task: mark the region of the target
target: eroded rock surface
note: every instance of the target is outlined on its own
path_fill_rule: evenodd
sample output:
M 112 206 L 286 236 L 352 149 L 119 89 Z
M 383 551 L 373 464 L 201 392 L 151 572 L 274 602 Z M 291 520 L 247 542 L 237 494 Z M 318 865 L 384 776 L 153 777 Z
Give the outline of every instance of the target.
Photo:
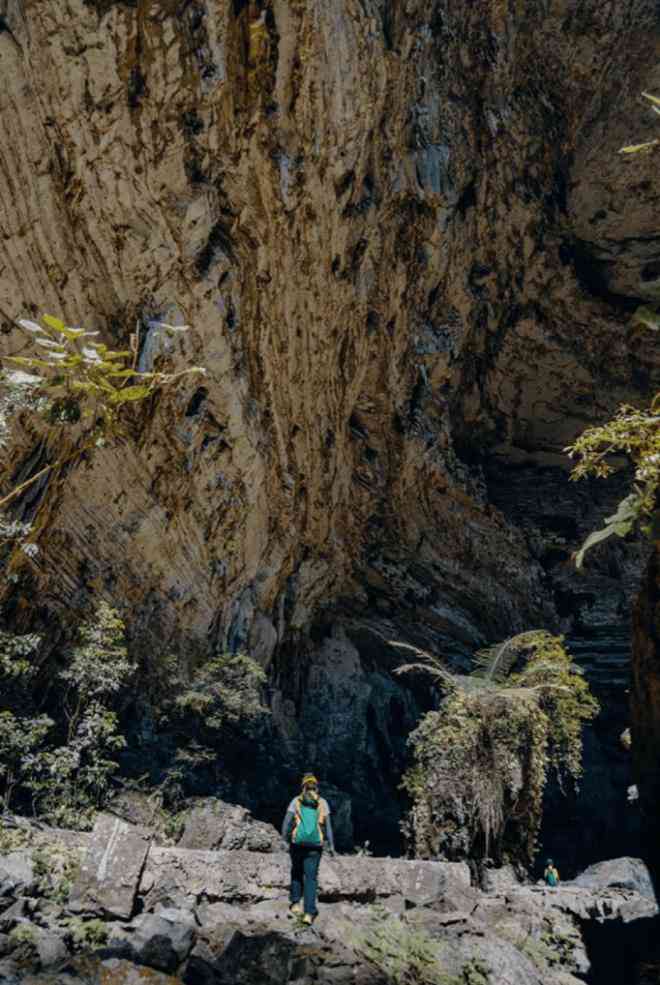
M 151 836 L 148 830 L 129 825 L 121 819 L 108 814 L 100 814 L 97 818 L 80 872 L 74 886 L 70 906 L 72 912 L 80 913 L 97 912 L 119 919 L 130 919 L 134 909 L 136 889 L 147 858 Z
M 322 859 L 318 919 L 311 930 L 298 925 L 288 914 L 288 855 L 151 847 L 145 872 L 134 877 L 135 908 L 129 919 L 116 920 L 103 901 L 103 878 L 93 896 L 101 901 L 86 913 L 88 923 L 71 922 L 71 904 L 56 905 L 39 895 L 14 900 L 10 894 L 0 904 L 0 914 L 10 931 L 0 952 L 0 974 L 7 983 L 29 982 L 38 985 L 113 985 L 117 982 L 199 985 L 251 985 L 255 982 L 382 985 L 383 973 L 365 959 L 362 940 L 389 921 L 405 933 L 421 932 L 438 956 L 443 971 L 457 982 L 474 980 L 494 985 L 575 985 L 593 972 L 593 933 L 629 927 L 639 941 L 641 931 L 652 933 L 659 907 L 648 891 L 648 874 L 639 859 L 621 859 L 605 862 L 584 874 L 583 880 L 554 889 L 520 884 L 503 869 L 492 891 L 484 893 L 471 886 L 468 868 L 463 864 L 357 857 Z M 105 928 L 104 941 L 82 940 L 74 935 L 87 925 L 89 936 Z M 102 826 L 97 827 L 87 852 L 95 860 Z M 114 837 L 119 851 L 132 834 L 122 830 Z M 28 865 L 29 848 L 16 854 Z M 20 940 L 12 934 L 15 926 L 21 929 Z

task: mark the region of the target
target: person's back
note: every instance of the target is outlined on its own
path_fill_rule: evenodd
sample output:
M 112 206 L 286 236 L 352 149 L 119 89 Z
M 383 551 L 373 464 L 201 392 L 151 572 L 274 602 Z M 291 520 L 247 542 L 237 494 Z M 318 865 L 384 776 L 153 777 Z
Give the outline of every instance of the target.
M 303 778 L 301 794 L 293 798 L 288 807 L 282 828 L 283 845 L 291 852 L 292 871 L 290 899 L 290 910 L 292 914 L 302 914 L 304 922 L 311 923 L 316 915 L 317 877 L 321 854 L 325 844 L 334 855 L 334 845 L 329 804 L 318 794 L 318 782 L 312 774 L 306 774 Z M 304 894 L 304 912 L 299 903 Z
M 558 885 L 560 880 L 558 871 L 552 859 L 547 859 L 546 863 L 546 867 L 544 871 L 544 880 L 546 884 L 551 887 L 554 887 Z

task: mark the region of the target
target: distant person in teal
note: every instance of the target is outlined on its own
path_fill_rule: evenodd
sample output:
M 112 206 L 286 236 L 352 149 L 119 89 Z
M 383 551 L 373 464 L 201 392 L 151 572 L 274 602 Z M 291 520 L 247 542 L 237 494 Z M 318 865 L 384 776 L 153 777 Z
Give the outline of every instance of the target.
M 551 887 L 556 887 L 559 883 L 560 880 L 558 871 L 552 859 L 548 858 L 546 861 L 546 867 L 544 871 L 544 880 L 546 884 Z
M 318 872 L 322 853 L 325 845 L 331 856 L 335 855 L 334 841 L 330 817 L 330 809 L 326 800 L 320 796 L 318 780 L 311 772 L 303 776 L 301 793 L 290 802 L 284 819 L 281 832 L 284 847 L 290 851 L 291 861 L 290 911 L 291 915 L 301 915 L 304 923 L 310 925 L 317 915 Z

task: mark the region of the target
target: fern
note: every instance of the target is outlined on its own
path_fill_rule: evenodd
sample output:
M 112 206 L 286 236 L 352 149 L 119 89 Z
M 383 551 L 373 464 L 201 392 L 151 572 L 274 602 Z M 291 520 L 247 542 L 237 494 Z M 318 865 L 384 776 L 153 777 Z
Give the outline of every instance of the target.
M 402 783 L 414 801 L 406 826 L 411 844 L 419 855 L 456 854 L 457 832 L 464 831 L 472 853 L 488 854 L 492 846 L 500 855 L 506 842 L 516 856 L 533 857 L 547 778 L 552 769 L 561 784 L 568 778 L 577 783 L 581 774 L 582 726 L 599 711 L 582 675 L 564 648 L 562 639 L 544 631 L 531 631 L 479 651 L 475 656 L 476 667 L 471 675 L 452 674 L 434 657 L 419 651 L 425 660 L 400 667 L 396 672 L 425 671 L 444 689 L 439 709 L 427 714 L 409 740 L 414 760 Z

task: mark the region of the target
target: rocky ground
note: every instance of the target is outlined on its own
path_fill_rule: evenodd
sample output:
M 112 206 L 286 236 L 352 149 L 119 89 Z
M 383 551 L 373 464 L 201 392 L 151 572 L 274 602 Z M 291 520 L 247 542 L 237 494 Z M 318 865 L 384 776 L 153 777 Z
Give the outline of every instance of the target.
M 5 826 L 0 857 L 0 980 L 12 985 L 113 985 L 148 982 L 193 985 L 252 985 L 256 982 L 337 985 L 372 985 L 405 979 L 387 976 L 374 960 L 374 946 L 391 956 L 423 943 L 450 985 L 569 985 L 584 982 L 624 985 L 634 981 L 634 965 L 657 928 L 658 909 L 649 873 L 641 860 L 624 858 L 602 863 L 556 889 L 518 882 L 507 869 L 486 872 L 480 888 L 473 884 L 466 864 L 354 856 L 325 857 L 321 866 L 319 916 L 311 929 L 302 926 L 287 915 L 288 857 L 279 847 L 274 828 L 267 844 L 265 826 L 244 815 L 238 826 L 231 808 L 218 802 L 214 809 L 220 829 L 243 830 L 243 848 L 211 850 L 219 837 L 213 831 L 205 848 L 199 810 L 193 825 L 198 847 L 153 845 L 153 832 L 108 814 L 100 815 L 91 834 Z M 209 820 L 209 804 L 202 813 Z

